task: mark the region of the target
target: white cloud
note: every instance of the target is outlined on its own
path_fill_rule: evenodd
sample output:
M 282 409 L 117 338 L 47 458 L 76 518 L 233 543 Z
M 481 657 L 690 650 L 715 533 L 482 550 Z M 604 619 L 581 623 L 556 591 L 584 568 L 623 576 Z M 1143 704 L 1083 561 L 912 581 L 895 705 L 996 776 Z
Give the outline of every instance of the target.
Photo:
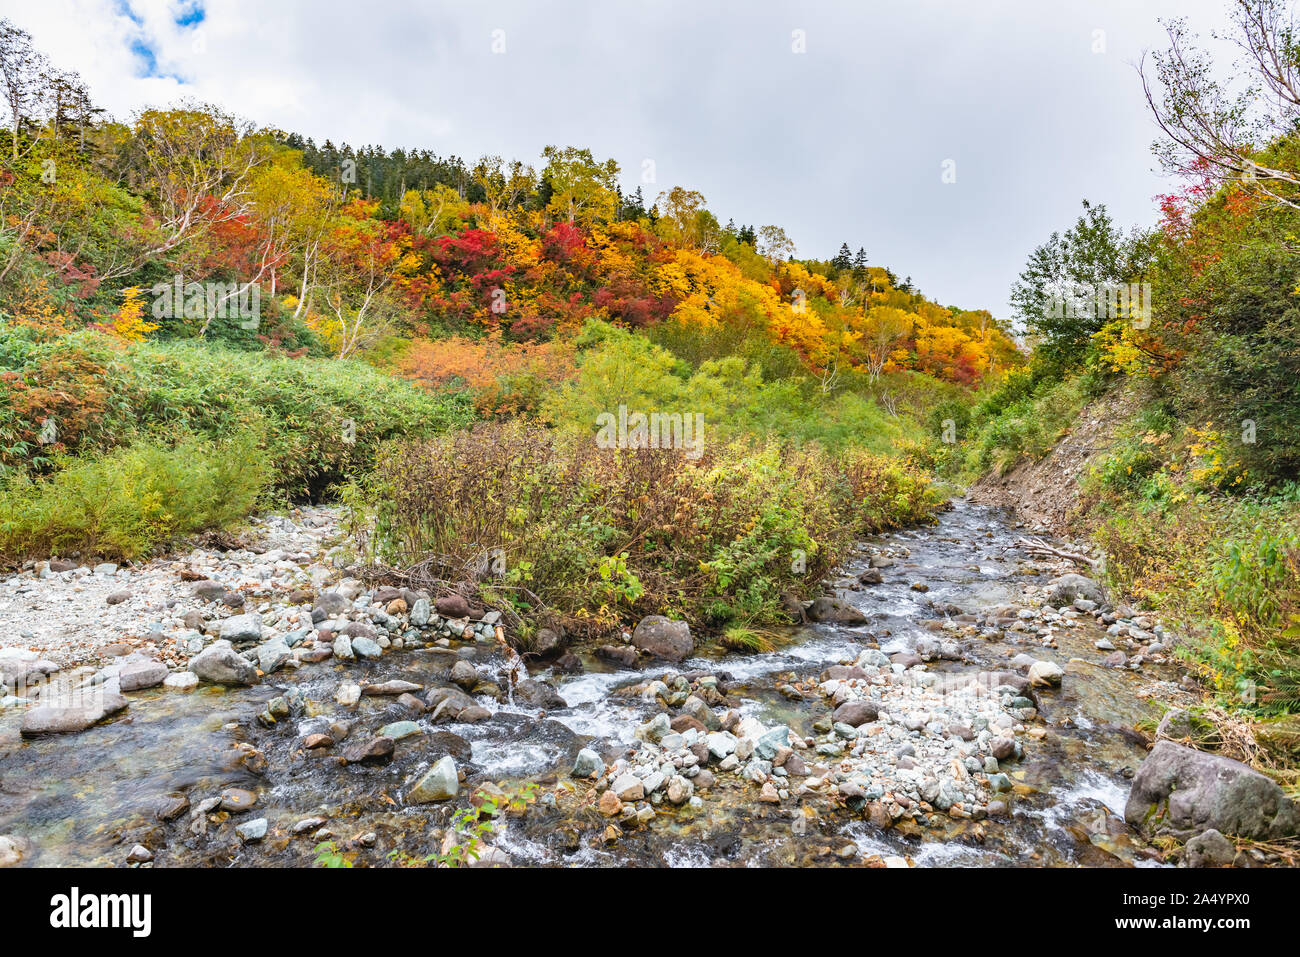
M 1221 23 L 1218 0 L 1055 2 L 865 4 L 651 0 L 635 3 L 436 3 L 209 0 L 198 28 L 176 25 L 187 5 L 165 0 L 132 0 L 128 8 L 111 0 L 44 0 L 7 11 L 57 63 L 82 72 L 97 99 L 118 117 L 186 95 L 212 102 L 261 123 L 340 143 L 426 148 L 471 158 L 489 152 L 535 160 L 546 143 L 584 145 L 623 164 L 625 185 L 635 187 L 643 158 L 655 159 L 659 179 L 646 196 L 679 183 L 700 189 L 723 221 L 783 224 L 804 255 L 830 256 L 846 240 L 946 303 L 1004 311 L 1007 290 L 1031 247 L 1076 216 L 1081 197 L 1107 203 L 1121 221 L 1150 222 L 1161 183 L 1150 171 L 1150 127 L 1132 63 L 1163 38 L 1156 17 L 1182 15 L 1206 30 Z M 146 41 L 160 75 L 145 76 L 131 45 Z M 939 164 L 956 159 L 957 183 L 942 184 Z M 807 53 L 791 52 L 791 30 L 805 30 Z M 1106 30 L 1106 53 L 1091 52 L 1096 29 Z M 493 30 L 504 30 L 506 53 L 492 53 Z

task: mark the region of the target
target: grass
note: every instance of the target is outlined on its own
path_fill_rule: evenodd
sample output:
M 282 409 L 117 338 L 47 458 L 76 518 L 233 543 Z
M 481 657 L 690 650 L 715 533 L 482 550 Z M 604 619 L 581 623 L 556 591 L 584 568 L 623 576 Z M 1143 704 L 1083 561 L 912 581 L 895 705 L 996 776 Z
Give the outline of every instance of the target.
M 149 440 L 99 456 L 76 460 L 51 475 L 35 479 L 20 474 L 0 488 L 0 560 L 13 565 L 25 559 L 76 552 L 119 561 L 137 560 L 182 536 L 231 526 L 252 510 L 270 481 L 270 471 L 265 454 L 252 436 L 246 435 L 218 443 L 189 438 L 173 446 Z
M 771 652 L 775 646 L 774 636 L 769 632 L 758 631 L 742 626 L 735 626 L 725 629 L 718 639 L 718 643 L 727 650 L 749 654 Z
M 970 425 L 970 437 L 955 462 L 957 476 L 968 483 L 989 471 L 1001 477 L 1024 458 L 1036 459 L 1046 455 L 1076 419 L 1089 397 L 1084 383 L 1078 378 L 1055 382 L 1045 381 L 1027 392 L 1020 378 L 1014 376 L 1008 380 L 1006 391 L 1011 398 L 996 393 L 972 411 Z

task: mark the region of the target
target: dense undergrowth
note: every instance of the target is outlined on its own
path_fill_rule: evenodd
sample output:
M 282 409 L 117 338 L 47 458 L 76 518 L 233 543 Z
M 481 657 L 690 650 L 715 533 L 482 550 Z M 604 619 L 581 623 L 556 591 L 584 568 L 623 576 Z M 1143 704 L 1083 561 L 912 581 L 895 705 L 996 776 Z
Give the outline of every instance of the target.
M 370 558 L 400 567 L 425 562 L 425 573 L 453 582 L 478 579 L 489 596 L 513 605 L 527 620 L 547 613 L 571 628 L 600 634 L 642 614 L 669 614 L 711 631 L 730 631 L 734 642 L 743 635 L 737 629 L 788 621 L 791 598 L 803 598 L 846 555 L 854 540 L 864 534 L 929 519 L 942 502 L 923 473 L 899 460 L 859 450 L 833 453 L 815 445 L 799 449 L 787 443 L 710 442 L 694 460 L 678 450 L 602 449 L 583 430 L 544 430 L 516 423 L 489 425 L 422 442 L 399 444 L 384 450 L 375 471 L 352 490 L 362 517 L 360 538 Z
M 188 438 L 170 445 L 155 439 L 143 439 L 100 456 L 77 459 L 46 477 L 21 476 L 0 488 L 0 558 L 14 563 L 26 557 L 80 553 L 123 562 L 149 556 L 155 549 L 188 534 L 224 528 L 244 519 L 260 500 L 272 477 L 268 458 L 256 435 L 250 432 L 228 440 L 210 441 Z
M 74 552 L 117 559 L 138 558 L 184 534 L 228 526 L 258 507 L 331 495 L 334 487 L 372 465 L 378 447 L 388 439 L 430 434 L 466 424 L 474 415 L 464 396 L 431 394 L 360 362 L 277 357 L 191 342 L 125 344 L 93 330 L 43 340 L 11 325 L 0 324 L 0 427 L 0 560 L 8 562 Z

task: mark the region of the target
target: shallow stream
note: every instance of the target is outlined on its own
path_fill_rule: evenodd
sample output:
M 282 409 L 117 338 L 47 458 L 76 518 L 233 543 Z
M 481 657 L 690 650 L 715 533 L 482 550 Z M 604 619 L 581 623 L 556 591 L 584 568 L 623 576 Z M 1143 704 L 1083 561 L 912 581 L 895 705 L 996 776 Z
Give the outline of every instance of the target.
M 1083 625 L 1055 632 L 1056 647 L 1045 647 L 1038 636 L 1007 631 L 1007 640 L 967 639 L 965 661 L 932 664 L 944 670 L 1003 668 L 1020 651 L 1056 661 L 1066 672 L 1062 687 L 1040 695 L 1042 737 L 1026 738 L 1026 759 L 1008 769 L 1014 784 L 1008 816 L 935 828 L 881 829 L 844 810 L 806 817 L 795 798 L 780 805 L 760 804 L 750 784 L 721 778 L 698 810 L 662 806 L 656 820 L 609 840 L 587 784 L 572 783 L 568 773 L 578 749 L 589 745 L 611 759 L 657 708 L 616 691 L 669 668 L 622 669 L 583 653 L 584 672 L 564 675 L 540 665 L 533 674 L 553 681 L 569 707 L 549 713 L 483 699 L 494 716 L 479 724 L 420 724 L 424 733 L 398 741 L 394 761 L 381 767 L 344 766 L 329 752 L 303 750 L 303 738 L 341 716 L 357 721 L 350 738 L 406 717 L 391 698 L 365 696 L 353 710 L 335 704 L 333 692 L 345 679 L 364 684 L 402 678 L 429 687 L 441 684 L 457 653 L 489 672 L 504 663 L 492 644 L 387 653 L 379 662 L 328 662 L 274 675 L 253 689 L 137 692 L 121 717 L 80 734 L 22 741 L 14 708 L 0 717 L 0 833 L 24 835 L 35 847 L 25 864 L 120 866 L 136 842 L 153 849 L 156 865 L 307 865 L 322 834 L 291 833 L 296 821 L 326 817 L 328 836 L 359 865 L 421 858 L 439 849 L 434 830 L 444 826 L 455 804 L 404 806 L 402 797 L 414 779 L 453 747 L 467 776 L 460 798 L 485 781 L 512 789 L 531 780 L 547 796 L 523 814 L 503 814 L 493 842 L 516 863 L 551 865 L 735 866 L 863 863 L 875 856 L 905 856 L 918 865 L 1126 865 L 1150 863 L 1151 853 L 1131 837 L 1121 818 L 1129 779 L 1145 753 L 1132 727 L 1154 713 L 1137 692 L 1166 675 L 1150 664 L 1141 674 L 1099 666 L 1101 627 L 1085 617 Z M 854 658 L 875 641 L 887 653 L 910 649 L 947 617 L 959 622 L 1017 600 L 1021 581 L 1046 582 L 1049 574 L 1010 547 L 1018 533 L 1009 512 L 958 502 L 933 525 L 877 537 L 844 572 L 847 581 L 865 566 L 868 548 L 901 554 L 879 585 L 839 592 L 870 619 L 860 627 L 816 625 L 795 630 L 772 653 L 693 658 L 672 670 L 711 672 L 739 683 L 729 694 L 743 712 L 803 732 L 829 709 L 822 700 L 789 701 L 776 690 L 792 676 L 807 677 Z M 196 805 L 234 785 L 257 793 L 256 810 L 227 821 L 221 812 L 197 835 L 188 812 L 169 822 L 157 820 L 159 803 L 180 794 Z M 291 686 L 304 696 L 306 711 L 267 729 L 255 720 L 268 701 Z M 261 843 L 243 843 L 233 831 L 239 818 L 268 817 L 269 833 Z

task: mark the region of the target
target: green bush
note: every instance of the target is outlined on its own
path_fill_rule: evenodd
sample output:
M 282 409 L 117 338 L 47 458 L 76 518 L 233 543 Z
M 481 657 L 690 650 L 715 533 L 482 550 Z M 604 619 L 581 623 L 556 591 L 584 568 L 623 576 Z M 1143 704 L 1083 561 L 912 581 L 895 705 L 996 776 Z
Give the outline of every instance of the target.
M 439 579 L 461 582 L 489 578 L 491 593 L 514 603 L 525 617 L 547 608 L 574 626 L 601 632 L 643 614 L 670 614 L 712 630 L 782 621 L 785 595 L 805 595 L 842 560 L 858 535 L 930 518 L 940 503 L 925 476 L 899 462 L 862 452 L 829 453 L 814 445 L 799 450 L 787 444 L 710 443 L 696 460 L 672 450 L 601 449 L 590 435 L 495 424 L 423 442 L 396 444 L 384 450 L 373 475 L 352 487 L 349 497 L 357 508 L 360 537 L 374 559 L 404 567 L 420 564 Z
M 188 534 L 227 527 L 251 512 L 271 478 L 267 458 L 252 435 L 245 434 L 219 443 L 188 438 L 173 446 L 147 440 L 103 455 L 71 461 L 50 476 L 33 480 L 23 475 L 12 477 L 0 490 L 0 560 L 12 564 L 26 559 L 77 552 L 117 560 L 132 560 L 150 555 L 156 549 Z
M 1002 476 L 1024 458 L 1040 458 L 1048 452 L 1071 425 L 1087 399 L 1078 377 L 1057 383 L 1045 380 L 1031 392 L 1024 394 L 1024 379 L 1017 373 L 1008 379 L 1008 393 L 976 409 L 972 420 L 974 432 L 960 459 L 960 478 L 970 481 L 990 471 Z
M 235 352 L 187 342 L 164 345 L 141 345 L 127 354 L 137 398 L 133 406 L 140 427 L 182 427 L 213 438 L 248 427 L 260 428 L 270 459 L 276 488 L 294 498 L 323 496 L 333 487 L 370 467 L 379 444 L 397 437 L 418 437 L 466 425 L 475 417 L 469 401 L 461 395 L 432 394 L 359 361 L 272 358 L 264 354 Z
M 475 417 L 469 401 L 461 395 L 431 394 L 359 361 L 296 359 L 235 350 L 200 342 L 143 343 L 125 348 L 106 336 L 88 331 L 41 342 L 13 327 L 0 326 L 0 370 L 9 388 L 0 389 L 0 471 L 46 471 L 54 465 L 50 449 L 34 439 L 42 421 L 51 417 L 59 429 L 54 454 L 104 451 L 155 435 L 193 434 L 213 441 L 248 431 L 256 432 L 270 459 L 273 486 L 289 498 L 320 497 L 355 473 L 369 467 L 378 444 L 391 438 L 427 435 L 464 425 Z
M 704 359 L 695 367 L 642 336 L 601 323 L 591 323 L 578 342 L 583 349 L 577 379 L 555 390 L 542 405 L 543 418 L 554 425 L 590 434 L 598 415 L 606 412 L 617 414 L 620 405 L 626 405 L 629 411 L 702 414 L 708 442 L 742 439 L 778 439 L 798 444 L 816 443 L 831 449 L 863 448 L 886 453 L 907 433 L 904 421 L 888 415 L 870 399 L 849 391 L 824 392 L 810 377 L 765 378 L 760 366 L 736 355 Z

